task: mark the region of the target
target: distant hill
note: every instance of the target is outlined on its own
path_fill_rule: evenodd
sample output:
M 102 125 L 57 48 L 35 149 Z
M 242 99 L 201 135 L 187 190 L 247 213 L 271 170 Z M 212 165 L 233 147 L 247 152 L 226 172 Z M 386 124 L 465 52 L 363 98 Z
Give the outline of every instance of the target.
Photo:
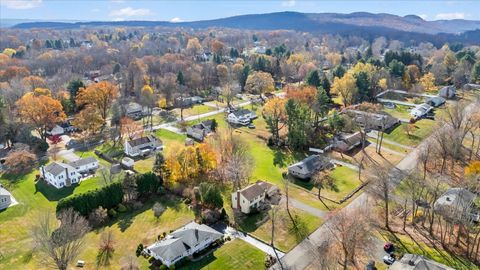
M 309 13 L 287 12 L 278 12 L 278 13 L 243 15 L 211 20 L 172 23 L 164 21 L 120 21 L 78 22 L 74 23 L 64 22 L 28 22 L 18 24 L 12 27 L 21 29 L 40 28 L 65 29 L 88 27 L 116 27 L 120 26 L 131 27 L 152 27 L 156 26 L 173 27 L 198 28 L 220 27 L 229 28 L 259 30 L 273 30 L 280 29 L 310 32 L 366 35 L 368 37 L 382 35 L 393 38 L 397 37 L 409 39 L 425 38 L 427 40 L 438 38 L 436 34 L 441 34 L 441 38 L 449 40 L 465 38 L 463 33 L 480 29 L 480 21 L 466 20 L 449 20 L 427 21 L 415 15 L 400 16 L 382 13 L 376 14 L 361 12 L 348 14 L 328 13 Z M 467 40 L 471 42 L 476 42 L 476 38 L 469 33 Z

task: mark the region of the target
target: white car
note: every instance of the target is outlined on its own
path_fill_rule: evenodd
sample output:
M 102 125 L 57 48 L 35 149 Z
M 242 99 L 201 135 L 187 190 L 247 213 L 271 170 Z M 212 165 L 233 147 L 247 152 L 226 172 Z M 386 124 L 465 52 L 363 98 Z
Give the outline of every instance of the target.
M 395 262 L 395 258 L 390 255 L 385 255 L 383 258 L 383 262 L 388 265 L 390 265 L 394 263 Z
M 427 103 L 423 103 L 419 105 L 418 105 L 413 109 L 412 109 L 410 113 L 414 119 L 418 119 L 423 117 L 432 111 L 433 107 L 427 104 Z

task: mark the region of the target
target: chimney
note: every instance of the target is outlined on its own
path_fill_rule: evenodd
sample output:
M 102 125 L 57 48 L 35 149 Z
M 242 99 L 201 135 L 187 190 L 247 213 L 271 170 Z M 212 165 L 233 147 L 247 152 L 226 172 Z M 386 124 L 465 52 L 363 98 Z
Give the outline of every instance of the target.
M 237 207 L 240 211 L 241 210 L 240 207 L 241 207 L 240 202 L 240 192 L 238 189 L 237 194 Z
M 70 186 L 71 184 L 71 182 L 68 169 L 69 168 L 65 167 L 66 177 L 66 183 L 65 181 L 66 186 Z

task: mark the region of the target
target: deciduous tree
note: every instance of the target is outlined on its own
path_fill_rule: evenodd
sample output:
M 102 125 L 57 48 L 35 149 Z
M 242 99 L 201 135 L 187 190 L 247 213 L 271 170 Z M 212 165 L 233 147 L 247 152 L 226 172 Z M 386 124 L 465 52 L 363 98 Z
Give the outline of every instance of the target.
M 90 105 L 94 107 L 99 110 L 104 123 L 105 123 L 108 115 L 108 112 L 113 102 L 119 95 L 118 87 L 106 81 L 103 81 L 98 83 L 89 85 L 87 88 L 81 88 L 77 96 L 76 100 L 78 105 Z

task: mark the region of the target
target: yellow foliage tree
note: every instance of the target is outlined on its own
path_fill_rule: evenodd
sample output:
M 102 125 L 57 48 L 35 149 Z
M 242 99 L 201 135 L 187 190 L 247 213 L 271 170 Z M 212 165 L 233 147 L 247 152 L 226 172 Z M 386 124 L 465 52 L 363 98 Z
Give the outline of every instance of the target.
M 435 91 L 436 90 L 435 83 L 435 77 L 433 73 L 429 72 L 428 71 L 419 81 L 420 85 L 423 87 L 424 91 L 429 92 Z
M 335 77 L 334 82 L 332 86 L 332 93 L 336 94 L 340 96 L 342 100 L 342 102 L 345 107 L 350 105 L 354 103 L 356 96 L 358 92 L 358 89 L 356 85 L 356 80 L 352 74 L 351 73 L 347 73 L 341 78 Z
M 465 174 L 468 175 L 480 175 L 480 160 L 475 160 L 477 161 L 472 161 L 465 169 Z

